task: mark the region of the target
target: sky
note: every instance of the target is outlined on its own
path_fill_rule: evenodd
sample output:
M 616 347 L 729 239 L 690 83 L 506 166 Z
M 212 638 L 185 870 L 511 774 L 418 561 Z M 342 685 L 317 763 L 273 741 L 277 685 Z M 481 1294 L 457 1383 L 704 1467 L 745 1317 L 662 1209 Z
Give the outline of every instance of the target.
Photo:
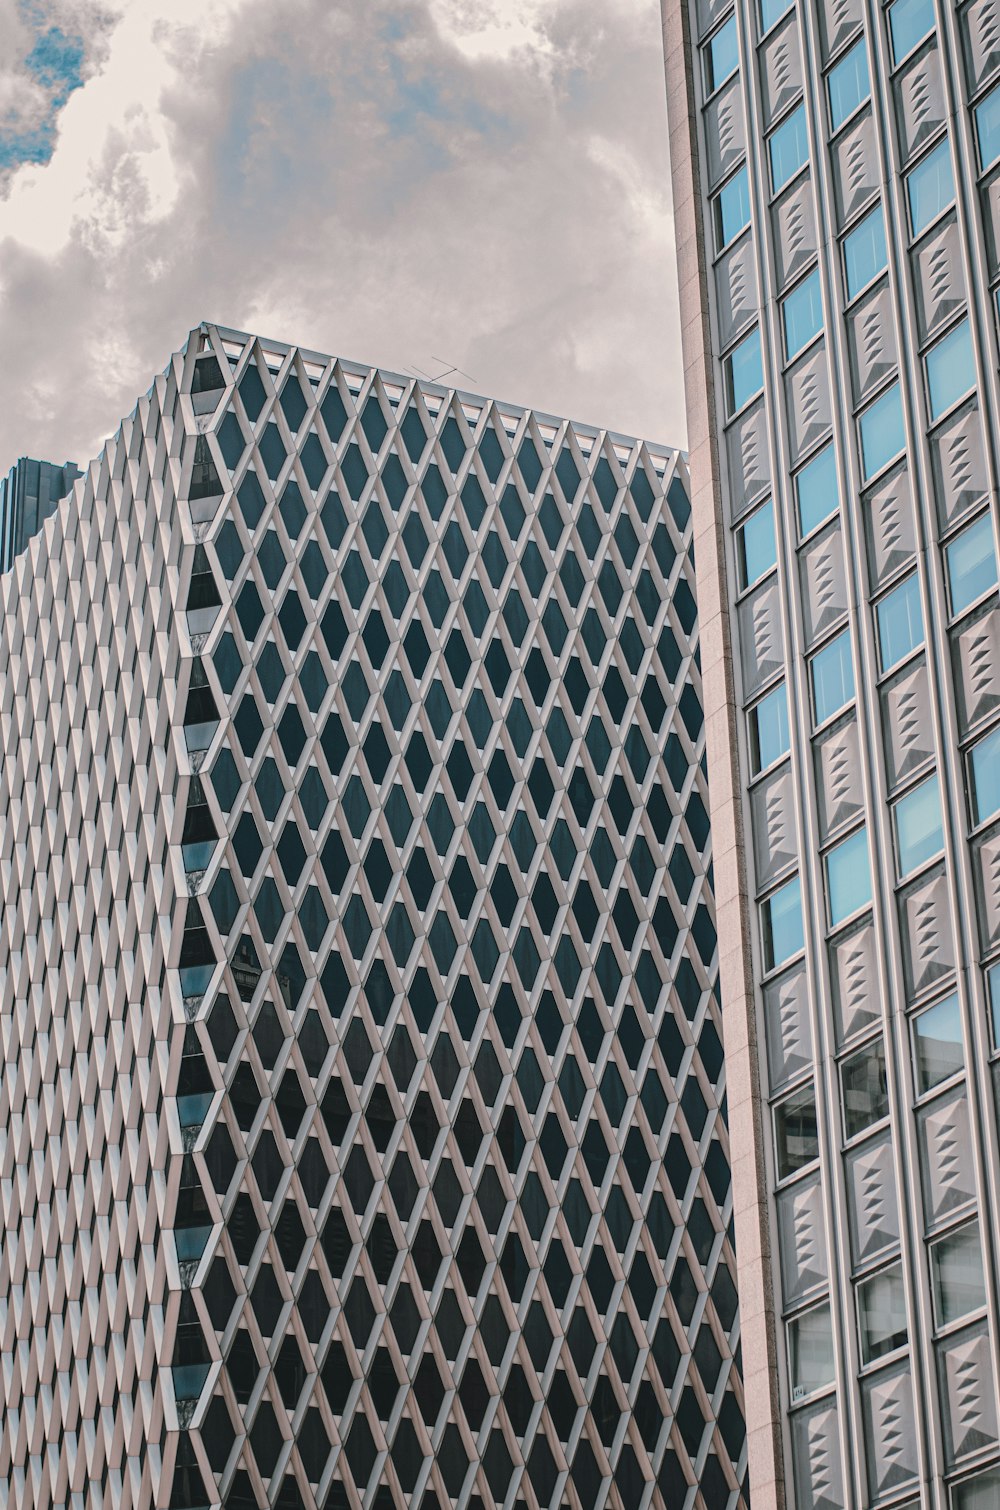
M 0 353 L 0 471 L 22 454 L 87 462 L 201 319 L 416 375 L 460 369 L 460 387 L 659 441 L 683 444 L 684 426 L 658 0 L 0 0 Z

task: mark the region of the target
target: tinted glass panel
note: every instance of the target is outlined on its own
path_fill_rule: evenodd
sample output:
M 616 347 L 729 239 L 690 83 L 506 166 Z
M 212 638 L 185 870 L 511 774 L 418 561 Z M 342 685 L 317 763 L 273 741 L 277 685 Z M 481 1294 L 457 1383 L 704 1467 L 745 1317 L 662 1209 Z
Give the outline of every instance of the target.
M 924 635 L 918 576 L 915 572 L 878 603 L 876 610 L 881 671 L 886 671 L 903 659 L 917 646 L 923 642 Z
M 859 423 L 864 479 L 868 479 L 877 473 L 905 448 L 905 436 L 901 403 L 898 385 L 894 385 L 862 415 Z
M 730 414 L 734 413 L 763 388 L 760 332 L 756 329 L 736 347 L 726 360 L 725 365 L 728 409 Z
M 739 64 L 736 21 L 734 14 L 712 37 L 705 47 L 706 88 L 709 93 L 718 87 L 735 72 Z
M 740 528 L 737 535 L 737 546 L 740 586 L 746 588 L 760 579 L 776 562 L 773 504 L 769 501 L 754 513 Z
M 985 821 L 1000 810 L 1000 727 L 997 727 L 973 747 L 970 753 L 970 792 L 973 823 L 978 824 Z
M 862 1362 L 869 1363 L 906 1345 L 907 1341 L 907 1324 L 904 1291 L 901 1266 L 896 1265 L 858 1286 L 857 1299 Z
M 769 139 L 769 150 L 772 185 L 775 192 L 791 179 L 808 159 L 808 140 L 804 108 L 801 104 L 777 129 Z
M 994 88 L 991 92 L 975 109 L 976 130 L 979 149 L 981 166 L 984 170 L 994 163 L 1000 155 L 1000 88 Z
M 914 1078 L 918 1094 L 923 1094 L 962 1068 L 964 1061 L 960 1007 L 958 996 L 953 994 L 912 1018 L 912 1031 Z
M 846 918 L 870 902 L 872 893 L 867 837 L 866 831 L 861 829 L 833 849 L 826 858 L 828 904 L 831 926 L 835 927 Z
M 751 755 L 754 774 L 764 770 L 784 755 L 790 749 L 786 689 L 783 682 L 752 708 L 749 715 Z
M 954 185 L 948 140 L 944 139 L 909 175 L 907 182 L 911 227 L 914 235 L 918 235 L 941 211 L 951 204 L 954 198 Z
M 766 32 L 791 8 L 787 0 L 760 0 L 761 31 Z
M 811 1163 L 818 1157 L 819 1149 L 815 1098 L 812 1084 L 794 1093 L 774 1107 L 775 1129 L 775 1142 L 778 1180 L 782 1179 Z
M 851 1139 L 888 1115 L 889 1109 L 884 1047 L 881 1037 L 844 1061 L 841 1067 L 841 1073 L 845 1138 Z
M 851 700 L 854 694 L 854 683 L 849 632 L 845 630 L 813 658 L 811 670 L 815 716 L 816 723 L 821 724 Z
M 928 401 L 931 421 L 935 420 L 976 384 L 968 320 L 964 320 L 928 353 L 926 360 L 928 388 Z
M 790 359 L 809 342 L 822 327 L 822 310 L 819 272 L 815 269 L 785 300 L 782 308 L 786 356 Z
M 916 788 L 896 804 L 894 815 L 896 827 L 899 874 L 903 879 L 943 849 L 941 809 L 938 782 L 936 774 Z
M 952 613 L 959 614 L 984 593 L 997 584 L 997 573 L 992 516 L 987 513 L 954 539 L 946 549 L 947 572 Z
M 880 204 L 844 239 L 843 248 L 847 295 L 850 300 L 885 268 L 887 261 L 884 215 Z
M 827 446 L 797 474 L 796 481 L 800 533 L 804 537 L 835 512 L 839 502 L 839 495 L 835 457 L 832 446 Z
M 803 927 L 801 907 L 800 881 L 796 876 L 776 892 L 761 905 L 764 941 L 765 968 L 769 970 L 779 965 L 799 951 L 803 944 Z
M 834 1360 L 830 1310 L 828 1305 L 822 1305 L 791 1321 L 788 1326 L 791 1393 L 793 1402 L 832 1382 L 834 1378 Z
M 750 222 L 750 210 L 747 172 L 746 168 L 741 168 L 720 192 L 715 201 L 716 235 L 717 245 L 719 250 L 734 239 Z
M 938 1326 L 946 1326 L 986 1304 L 982 1259 L 982 1238 L 977 1222 L 958 1229 L 930 1247 L 935 1318 Z M 985 1506 L 997 1501 L 982 1500 Z
M 836 130 L 869 95 L 870 91 L 867 59 L 863 37 L 828 74 L 828 88 L 832 129 Z
M 935 28 L 933 0 L 896 0 L 888 12 L 893 58 L 897 63 L 904 57 L 926 36 Z

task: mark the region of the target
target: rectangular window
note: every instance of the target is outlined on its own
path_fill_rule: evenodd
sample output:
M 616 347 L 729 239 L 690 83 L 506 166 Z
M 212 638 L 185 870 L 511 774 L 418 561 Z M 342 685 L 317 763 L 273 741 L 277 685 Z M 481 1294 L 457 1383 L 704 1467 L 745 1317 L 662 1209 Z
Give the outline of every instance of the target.
M 776 551 L 772 501 L 768 501 L 750 516 L 738 530 L 736 540 L 740 588 L 744 589 L 752 585 L 776 564 Z
M 783 682 L 758 702 L 749 712 L 749 721 L 751 760 L 754 776 L 766 769 L 787 753 L 790 745 L 786 687 Z
M 868 63 L 863 36 L 830 71 L 827 80 L 832 131 L 836 131 L 870 94 Z
M 926 365 L 930 420 L 935 421 L 975 385 L 975 372 L 968 319 L 965 319 L 929 351 L 925 359 Z
M 835 1375 L 830 1307 L 825 1303 L 789 1321 L 788 1334 L 791 1398 L 796 1401 L 832 1383 Z
M 994 1049 L 1000 1048 L 1000 962 L 995 962 L 987 971 L 987 985 L 990 1007 Z
M 874 476 L 905 449 L 905 435 L 899 385 L 895 384 L 861 415 L 859 423 L 864 481 Z
M 706 91 L 710 94 L 735 73 L 739 65 L 737 31 L 735 13 L 714 33 L 705 46 L 704 52 L 706 83 Z
M 938 778 L 935 774 L 898 801 L 894 809 L 899 880 L 905 879 L 943 849 L 943 832 Z
M 760 21 L 762 33 L 766 32 L 791 9 L 790 0 L 760 0 Z
M 735 413 L 763 388 L 761 345 L 759 329 L 755 328 L 725 359 L 725 373 L 728 410 L 730 415 Z
M 747 169 L 743 167 L 725 184 L 714 201 L 715 215 L 715 229 L 717 250 L 721 250 L 733 240 L 750 222 L 750 208 Z
M 811 664 L 811 673 L 815 721 L 817 725 L 822 724 L 848 703 L 854 695 L 854 680 L 849 631 L 845 630 L 815 655 Z
M 777 967 L 802 949 L 804 940 L 801 906 L 800 879 L 796 876 L 770 896 L 761 906 L 765 968 L 768 972 Z
M 887 266 L 887 256 L 883 208 L 879 204 L 845 239 L 843 245 L 846 290 L 848 299 L 852 299 L 876 277 Z
M 897 0 L 888 10 L 889 26 L 894 63 L 898 64 L 928 35 L 934 30 L 935 22 L 933 0 Z
M 916 236 L 954 200 L 954 183 L 949 142 L 947 137 L 909 173 L 907 187 L 912 235 Z
M 924 641 L 924 633 L 918 576 L 914 572 L 881 600 L 876 608 L 879 647 L 880 669 L 884 672 L 896 665 Z
M 841 1066 L 841 1077 L 845 1139 L 849 1140 L 889 1115 L 889 1110 L 884 1045 L 880 1037 L 846 1059 Z
M 857 1286 L 857 1301 L 862 1363 L 871 1363 L 907 1345 L 908 1334 L 901 1264 L 896 1264 Z
M 922 1095 L 963 1068 L 964 1060 L 960 1006 L 957 994 L 952 994 L 912 1018 L 912 1050 L 915 1084 L 918 1095 Z
M 997 585 L 997 573 L 992 516 L 987 512 L 960 534 L 947 546 L 945 551 L 951 610 L 953 615 L 960 614 L 981 596 Z
M 970 796 L 973 823 L 977 826 L 995 815 L 1000 809 L 1000 725 L 973 746 L 969 754 Z
M 831 927 L 836 927 L 848 917 L 870 903 L 872 895 L 871 876 L 866 829 L 862 828 L 827 853 L 825 864 L 828 907 Z
M 971 1222 L 930 1245 L 930 1254 L 935 1321 L 938 1327 L 946 1326 L 985 1306 L 986 1299 L 982 1259 L 982 1238 L 978 1222 Z M 983 1505 L 997 1502 L 986 1500 Z
M 818 333 L 822 325 L 822 305 L 819 273 L 817 268 L 785 298 L 782 309 L 786 358 L 791 359 Z
M 771 173 L 772 188 L 775 193 L 793 177 L 808 159 L 808 138 L 804 106 L 800 104 L 772 134 L 768 142 Z
M 777 1177 L 779 1181 L 814 1162 L 819 1156 L 818 1132 L 815 1097 L 812 1083 L 796 1091 L 775 1106 L 774 1111 Z
M 975 110 L 975 121 L 981 168 L 985 171 L 1000 157 L 1000 88 L 994 88 L 980 103 Z
M 801 537 L 805 537 L 836 512 L 839 502 L 839 493 L 835 458 L 832 446 L 827 446 L 814 457 L 797 475 L 795 482 Z

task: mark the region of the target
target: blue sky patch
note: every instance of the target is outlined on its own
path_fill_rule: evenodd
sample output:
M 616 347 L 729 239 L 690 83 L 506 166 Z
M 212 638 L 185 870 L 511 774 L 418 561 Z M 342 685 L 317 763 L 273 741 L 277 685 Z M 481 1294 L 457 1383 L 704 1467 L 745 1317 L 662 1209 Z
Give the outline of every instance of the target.
M 0 129 L 0 170 L 15 168 L 25 163 L 43 164 L 49 161 L 55 146 L 57 116 L 71 95 L 83 82 L 84 45 L 81 38 L 68 35 L 57 26 L 51 26 L 40 32 L 22 67 L 48 95 L 48 112 L 46 118 L 29 128 Z

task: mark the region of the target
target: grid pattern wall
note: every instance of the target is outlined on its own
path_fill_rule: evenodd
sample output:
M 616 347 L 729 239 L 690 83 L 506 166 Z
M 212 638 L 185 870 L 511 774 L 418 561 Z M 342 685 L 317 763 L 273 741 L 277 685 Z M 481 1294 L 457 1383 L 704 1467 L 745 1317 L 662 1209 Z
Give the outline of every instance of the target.
M 884 7 L 855 0 L 695 0 L 691 17 L 704 216 L 724 474 L 723 513 L 735 635 L 750 886 L 760 922 L 754 945 L 771 1133 L 766 1177 L 783 1326 L 780 1395 L 799 1510 L 883 1503 L 967 1507 L 997 1503 L 996 1122 L 994 1079 L 1000 910 L 1000 651 L 996 553 L 996 284 L 1000 141 L 1000 20 L 994 0 L 957 5 L 900 0 Z
M 3 827 L 3 1254 L 0 1495 L 12 1506 L 422 1507 L 739 1510 L 746 1462 L 699 670 L 687 491 L 677 456 L 635 442 L 207 326 L 193 334 L 66 506 L 0 583 L 5 611 Z

